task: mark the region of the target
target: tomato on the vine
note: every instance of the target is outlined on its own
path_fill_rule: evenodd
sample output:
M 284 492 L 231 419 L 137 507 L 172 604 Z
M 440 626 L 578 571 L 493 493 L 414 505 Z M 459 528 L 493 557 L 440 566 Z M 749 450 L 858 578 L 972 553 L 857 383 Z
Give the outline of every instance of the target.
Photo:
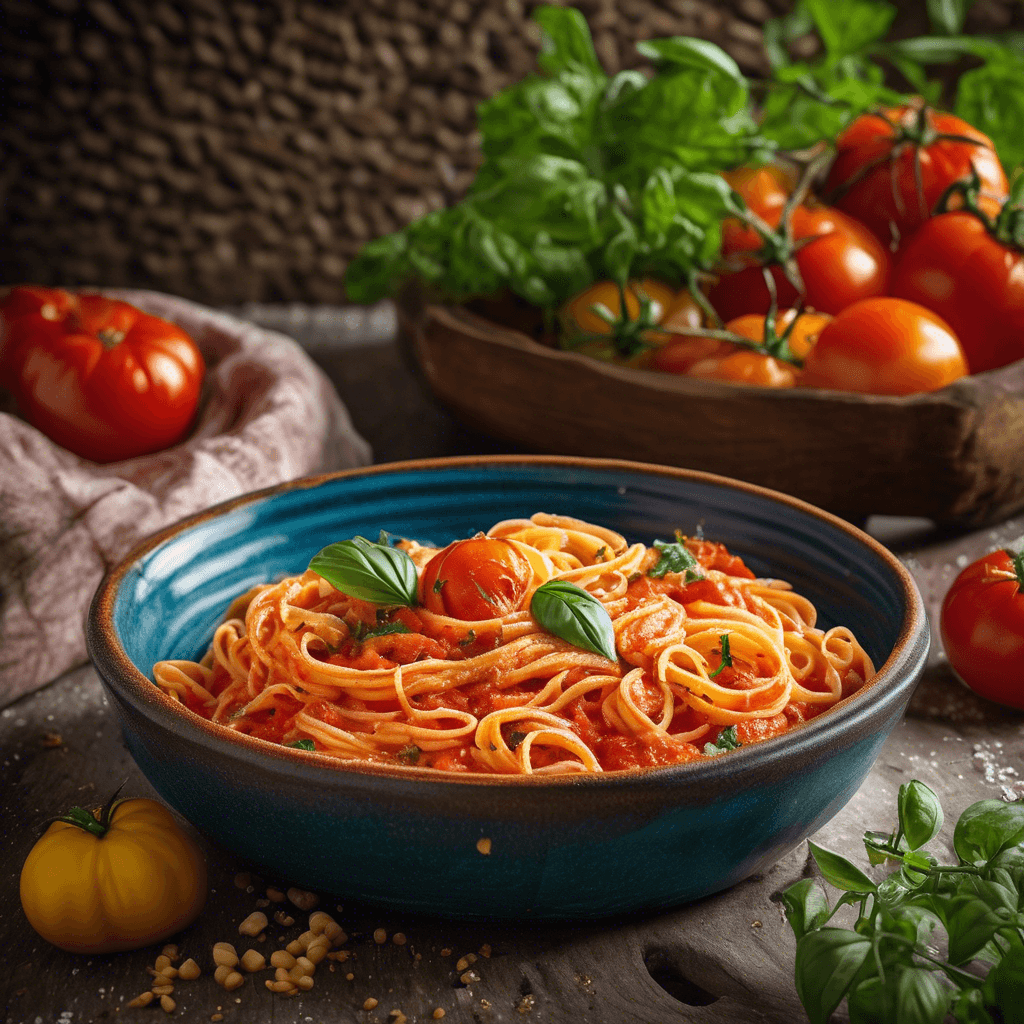
M 533 578 L 533 569 L 525 555 L 511 541 L 480 536 L 454 542 L 434 555 L 425 566 L 419 582 L 421 604 L 430 612 L 470 621 L 496 618 L 521 608 Z
M 962 349 L 953 331 L 937 315 L 918 304 L 897 298 L 881 297 L 864 300 L 845 309 L 823 328 L 805 361 L 800 385 L 874 394 L 899 395 L 936 390 L 967 374 L 968 368 Z
M 919 303 L 935 312 L 953 328 L 962 344 L 972 374 L 1000 367 L 1024 357 L 1024 252 L 1008 238 L 1003 239 L 979 217 L 965 210 L 940 214 L 923 225 L 906 244 L 895 271 L 891 294 Z
M 659 370 L 700 378 L 773 387 L 786 387 L 795 385 L 799 376 L 799 369 L 792 363 L 723 339 L 704 337 L 678 337 L 654 353 L 653 364 Z M 777 314 L 773 330 L 774 336 L 784 335 L 791 354 L 797 359 L 805 358 L 823 327 L 833 319 L 828 314 L 800 313 L 793 309 L 786 309 Z M 748 314 L 729 321 L 724 328 L 728 332 L 763 345 L 767 339 L 767 316 Z
M 618 285 L 611 281 L 600 281 L 592 285 L 569 300 L 562 309 L 561 318 L 564 331 L 569 335 L 582 334 L 605 335 L 612 333 L 612 326 L 593 309 L 594 305 L 603 306 L 616 318 L 622 314 L 622 294 L 625 298 L 626 316 L 634 321 L 640 313 L 640 295 L 644 295 L 652 301 L 652 318 L 655 323 L 659 322 L 676 297 L 675 289 L 657 280 L 646 279 L 631 282 L 620 292 Z
M 783 263 L 788 257 L 795 265 L 804 286 L 803 302 L 817 311 L 833 314 L 862 299 L 885 294 L 889 284 L 890 260 L 883 246 L 865 226 L 843 213 L 829 207 L 803 204 L 793 207 L 788 239 L 784 237 L 781 208 L 763 217 L 769 226 L 778 229 L 773 239 L 763 239 L 751 228 L 739 226 L 729 231 L 723 226 L 722 257 L 727 268 L 736 260 L 749 264 L 738 270 L 726 270 L 708 292 L 709 301 L 724 321 L 746 314 L 767 314 L 772 300 L 761 267 L 768 266 L 775 282 L 778 307 L 793 306 L 800 296 L 784 273 Z
M 759 167 L 745 166 L 722 172 L 723 176 L 732 189 L 740 195 L 749 210 L 764 218 L 771 213 L 782 209 L 793 191 L 795 182 L 791 173 L 781 166 L 770 164 Z
M 99 295 L 33 287 L 14 287 L 0 302 L 0 382 L 11 390 L 24 418 L 62 447 L 94 462 L 113 462 L 160 450 L 180 441 L 188 433 L 196 410 L 205 368 L 201 354 L 191 338 L 179 327 L 124 302 Z
M 954 581 L 943 602 L 940 617 L 940 630 L 944 647 L 951 667 L 963 682 L 982 697 L 1019 709 L 1024 709 L 1024 552 L 1013 554 L 1003 549 L 984 556 L 965 568 Z
M 928 219 L 947 186 L 971 172 L 972 163 L 980 178 L 986 203 L 997 204 L 1007 196 L 1008 183 L 991 140 L 962 119 L 918 104 L 894 107 L 860 115 L 836 140 L 837 155 L 826 180 L 825 193 L 837 207 L 866 225 L 886 245 L 904 239 Z

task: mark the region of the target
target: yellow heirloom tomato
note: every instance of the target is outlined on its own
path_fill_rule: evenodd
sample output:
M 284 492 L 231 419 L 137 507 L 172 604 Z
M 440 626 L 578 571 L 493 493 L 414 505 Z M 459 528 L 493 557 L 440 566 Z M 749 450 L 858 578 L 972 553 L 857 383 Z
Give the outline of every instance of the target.
M 53 823 L 29 853 L 20 877 L 21 902 L 30 924 L 45 939 L 68 952 L 96 954 L 132 949 L 161 941 L 192 922 L 204 906 L 207 890 L 205 861 L 199 849 L 162 804 L 148 799 L 129 799 L 109 802 L 98 817 L 78 807 Z

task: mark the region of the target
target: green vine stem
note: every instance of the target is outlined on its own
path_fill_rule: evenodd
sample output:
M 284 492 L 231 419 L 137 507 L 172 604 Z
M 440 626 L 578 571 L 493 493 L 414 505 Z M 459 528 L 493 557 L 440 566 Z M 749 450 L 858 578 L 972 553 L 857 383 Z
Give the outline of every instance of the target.
M 103 837 L 109 829 L 112 815 L 115 808 L 119 802 L 118 798 L 127 781 L 127 779 L 119 785 L 100 812 L 99 818 L 89 811 L 79 806 L 74 806 L 65 814 L 46 821 L 47 826 L 53 822 L 58 821 L 75 826 L 99 838 Z

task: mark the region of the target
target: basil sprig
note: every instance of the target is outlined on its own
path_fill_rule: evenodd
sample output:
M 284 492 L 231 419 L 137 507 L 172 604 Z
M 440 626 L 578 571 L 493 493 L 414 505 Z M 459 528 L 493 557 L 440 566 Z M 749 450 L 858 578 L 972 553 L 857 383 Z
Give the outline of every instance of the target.
M 648 571 L 647 575 L 656 578 L 664 577 L 668 572 L 679 573 L 684 573 L 684 581 L 688 584 L 704 578 L 704 572 L 697 559 L 680 539 L 673 542 L 655 540 L 653 546 L 659 551 L 660 555 L 658 562 Z
M 547 631 L 575 646 L 602 655 L 611 660 L 617 660 L 614 632 L 610 616 L 602 603 L 592 595 L 575 584 L 561 580 L 550 580 L 535 590 L 531 602 L 530 611 L 537 622 Z
M 311 739 L 303 738 L 284 744 L 285 746 L 308 751 L 316 751 L 315 742 Z
M 731 667 L 733 663 L 730 648 L 730 634 L 727 633 L 720 636 L 721 650 L 720 663 L 716 669 L 709 674 L 709 678 L 715 678 L 727 667 Z
M 898 827 L 891 833 L 868 831 L 863 838 L 870 863 L 896 865 L 886 879 L 876 883 L 847 858 L 809 843 L 811 853 L 826 882 L 843 893 L 832 908 L 816 879 L 804 879 L 781 893 L 786 915 L 797 939 L 795 977 L 797 991 L 812 1024 L 824 1024 L 845 997 L 851 1020 L 898 1024 L 940 1024 L 950 1014 L 964 1024 L 1021 1020 L 1021 980 L 1024 975 L 1024 914 L 1020 910 L 1024 888 L 1024 804 L 983 799 L 964 810 L 952 834 L 957 863 L 948 865 L 920 849 L 941 831 L 944 815 L 935 793 L 915 779 L 900 787 L 897 803 Z M 855 906 L 859 913 L 852 930 L 827 925 L 837 910 L 843 905 Z M 946 931 L 947 943 L 931 937 L 938 925 Z
M 413 606 L 417 600 L 417 575 L 414 563 L 404 551 L 357 536 L 352 539 L 329 545 L 312 558 L 308 568 L 319 575 L 341 592 L 358 599 L 386 606 Z

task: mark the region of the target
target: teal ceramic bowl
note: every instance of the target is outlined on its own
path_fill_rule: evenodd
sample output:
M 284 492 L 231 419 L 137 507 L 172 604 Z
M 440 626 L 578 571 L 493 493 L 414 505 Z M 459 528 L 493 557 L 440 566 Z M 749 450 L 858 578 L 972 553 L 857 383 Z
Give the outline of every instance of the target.
M 586 918 L 666 908 L 726 888 L 774 861 L 831 818 L 855 793 L 903 711 L 925 662 L 929 635 L 921 599 L 908 573 L 886 549 L 845 522 L 781 494 L 719 477 L 635 463 L 546 457 L 490 457 L 395 464 L 302 480 L 227 502 L 155 535 L 109 572 L 96 595 L 88 618 L 88 650 L 109 692 L 134 759 L 162 797 L 210 838 L 290 883 L 406 910 L 466 918 Z M 313 554 L 332 541 L 380 531 L 441 544 L 535 510 L 564 513 L 602 524 L 645 543 L 680 529 L 723 541 L 757 573 L 785 578 L 817 605 L 821 623 L 851 626 L 880 671 L 859 693 L 789 734 L 701 763 L 568 778 L 463 777 L 401 766 L 344 768 L 325 755 L 278 746 L 218 727 L 182 709 L 150 681 L 157 660 L 201 656 L 230 599 L 253 585 L 303 570 Z

